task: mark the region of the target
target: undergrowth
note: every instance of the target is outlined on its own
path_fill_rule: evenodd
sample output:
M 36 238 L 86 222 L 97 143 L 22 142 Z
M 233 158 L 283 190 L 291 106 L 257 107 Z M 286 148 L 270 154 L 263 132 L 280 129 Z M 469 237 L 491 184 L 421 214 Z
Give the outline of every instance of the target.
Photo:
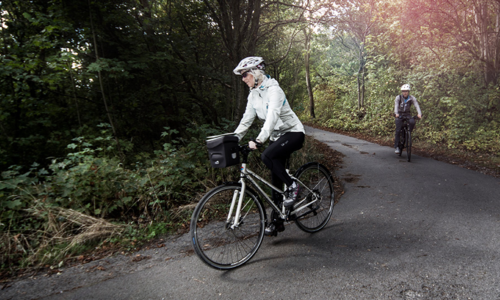
M 193 208 L 205 192 L 226 181 L 238 181 L 239 165 L 218 170 L 210 167 L 205 146 L 207 136 L 230 132 L 235 128 L 235 124 L 226 121 L 220 127 L 198 126 L 193 125 L 188 135 L 181 138 L 171 138 L 177 131 L 166 128 L 162 136 L 167 142 L 154 155 L 146 154 L 136 155 L 133 163 L 125 164 L 116 147 L 115 139 L 111 135 L 109 125 L 103 124 L 99 136 L 83 136 L 75 138 L 68 148 L 69 152 L 66 157 L 52 159 L 51 163 L 46 169 L 34 163 L 26 172 L 19 166 L 12 166 L 0 176 L 0 269 L 13 271 L 25 268 L 34 268 L 42 266 L 59 267 L 67 257 L 73 257 L 101 243 L 121 244 L 123 248 L 132 250 L 139 242 L 162 235 L 187 230 Z M 307 161 L 316 160 L 321 156 L 307 137 L 303 150 L 294 153 L 291 160 L 291 168 L 295 169 Z M 270 181 L 270 173 L 261 161 L 259 153 L 252 153 L 249 158 L 252 169 Z M 249 137 L 258 135 L 255 127 L 250 130 L 243 142 L 247 142 Z M 123 142 L 123 149 L 128 145 Z

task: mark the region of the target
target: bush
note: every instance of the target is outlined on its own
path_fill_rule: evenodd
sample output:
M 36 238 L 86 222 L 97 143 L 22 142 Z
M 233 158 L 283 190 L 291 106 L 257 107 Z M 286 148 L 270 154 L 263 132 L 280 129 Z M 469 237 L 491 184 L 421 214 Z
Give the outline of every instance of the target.
M 152 155 L 138 153 L 134 164 L 125 165 L 107 126 L 102 126 L 101 136 L 83 136 L 75 138 L 68 148 L 71 152 L 64 158 L 53 159 L 47 170 L 34 163 L 27 172 L 21 172 L 21 167 L 13 166 L 1 174 L 0 187 L 0 245 L 2 266 L 26 266 L 38 263 L 58 262 L 64 255 L 82 248 L 83 243 L 94 240 L 99 241 L 121 233 L 135 235 L 134 239 L 149 238 L 174 230 L 187 223 L 196 202 L 206 191 L 226 181 L 238 181 L 239 166 L 220 169 L 210 168 L 205 145 L 206 136 L 229 132 L 237 126 L 225 120 L 219 128 L 193 125 L 185 137 L 172 138 L 177 132 L 167 127 L 161 138 L 168 141 Z M 297 152 L 292 156 L 291 164 L 294 169 L 306 162 L 318 158 L 311 144 L 306 138 L 305 150 Z M 270 181 L 270 173 L 255 152 L 249 158 L 252 169 Z M 252 127 L 243 143 L 248 142 L 249 138 L 258 135 L 257 127 Z M 122 140 L 124 152 L 130 148 Z M 123 229 L 125 225 L 133 229 Z

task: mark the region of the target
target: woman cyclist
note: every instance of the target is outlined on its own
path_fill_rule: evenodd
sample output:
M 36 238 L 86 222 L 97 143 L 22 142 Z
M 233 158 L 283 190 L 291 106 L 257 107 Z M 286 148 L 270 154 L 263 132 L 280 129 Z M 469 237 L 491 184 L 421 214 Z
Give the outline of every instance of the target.
M 237 75 L 241 75 L 243 80 L 250 89 L 246 110 L 235 132 L 240 141 L 247 132 L 256 117 L 264 122 L 259 135 L 248 144 L 251 149 L 255 149 L 269 139 L 270 143 L 261 156 L 263 162 L 272 172 L 272 182 L 274 186 L 279 187 L 285 183 L 288 188 L 285 194 L 287 198 L 282 201 L 286 208 L 292 208 L 299 191 L 299 185 L 288 174 L 285 169 L 285 161 L 293 152 L 302 148 L 305 136 L 304 126 L 292 110 L 283 91 L 276 80 L 265 74 L 265 65 L 262 57 L 247 57 L 241 61 L 233 71 Z M 271 217 L 272 221 L 265 231 L 265 235 L 277 235 L 277 231 L 284 231 L 283 220 L 273 214 Z M 282 198 L 280 194 L 273 191 L 273 200 L 278 205 Z
M 398 146 L 400 141 L 400 135 L 399 133 L 403 125 L 403 119 L 400 118 L 400 116 L 404 116 L 409 117 L 411 113 L 410 109 L 413 104 L 417 110 L 418 114 L 417 118 L 421 119 L 422 113 L 419 105 L 416 98 L 409 94 L 410 90 L 410 84 L 404 84 L 401 88 L 402 95 L 396 96 L 395 100 L 394 113 L 396 118 L 395 121 L 396 125 L 395 140 L 395 153 L 398 154 L 401 152 Z M 415 119 L 409 119 L 409 128 L 411 132 L 415 126 Z

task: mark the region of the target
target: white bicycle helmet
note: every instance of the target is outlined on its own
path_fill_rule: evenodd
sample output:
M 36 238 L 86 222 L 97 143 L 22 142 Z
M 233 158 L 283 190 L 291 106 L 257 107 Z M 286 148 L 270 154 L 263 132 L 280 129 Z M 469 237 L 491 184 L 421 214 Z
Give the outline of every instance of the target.
M 261 57 L 251 56 L 253 57 L 248 57 L 241 60 L 237 67 L 233 70 L 234 74 L 238 75 L 242 75 L 242 71 L 250 70 L 255 68 L 257 69 L 264 70 L 265 68 L 264 59 Z
M 410 91 L 410 86 L 409 84 L 405 84 L 401 86 L 401 91 Z

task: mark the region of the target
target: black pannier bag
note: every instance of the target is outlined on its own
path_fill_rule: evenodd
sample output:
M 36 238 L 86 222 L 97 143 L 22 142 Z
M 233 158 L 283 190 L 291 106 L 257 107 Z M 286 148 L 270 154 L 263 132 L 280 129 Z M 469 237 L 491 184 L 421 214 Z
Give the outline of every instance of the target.
M 212 167 L 217 168 L 223 168 L 234 165 L 238 164 L 240 160 L 238 148 L 238 142 L 239 140 L 237 136 L 229 135 L 205 141 L 207 145 L 209 156 L 210 161 Z

